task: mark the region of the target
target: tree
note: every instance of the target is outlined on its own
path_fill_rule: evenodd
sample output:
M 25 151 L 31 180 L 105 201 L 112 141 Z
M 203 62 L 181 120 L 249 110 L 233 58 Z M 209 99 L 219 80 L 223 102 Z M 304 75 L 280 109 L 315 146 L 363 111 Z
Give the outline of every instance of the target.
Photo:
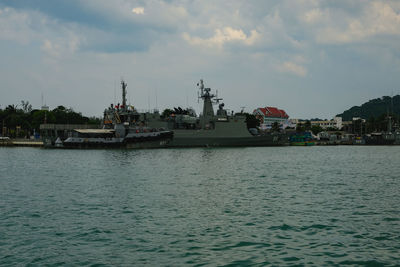
M 90 117 L 89 116 L 88 121 L 87 123 L 91 125 L 100 125 L 102 121 L 102 119 L 97 117 Z
M 356 134 L 360 135 L 365 134 L 365 127 L 363 122 L 362 119 L 357 119 L 359 120 L 354 120 L 353 123 L 353 133 Z
M 278 122 L 274 122 L 272 125 L 271 131 L 272 130 L 274 132 L 279 132 L 280 130 L 280 126 Z
M 306 122 L 304 124 L 304 129 L 307 131 L 311 130 L 311 121 L 310 120 L 306 120 Z
M 56 121 L 55 115 L 51 112 L 43 110 L 36 110 L 32 115 L 32 121 L 31 126 L 32 124 L 33 129 L 39 130 L 40 126 L 40 124 L 43 124 L 46 117 L 46 123 L 55 123 Z
M 327 130 L 330 131 L 337 131 L 340 130 L 336 127 L 328 127 Z
M 324 130 L 323 129 L 320 125 L 313 125 L 311 128 L 312 133 L 315 135 L 316 135 Z
M 17 106 L 13 104 L 12 105 L 8 105 L 5 110 L 9 113 L 16 113 L 17 109 Z
M 297 123 L 296 128 L 296 132 L 299 133 L 304 132 L 305 129 L 302 123 L 298 122 L 300 123 Z
M 161 118 L 167 118 L 173 113 L 175 112 L 171 109 L 168 109 L 168 108 L 164 110 L 161 115 Z
M 23 112 L 26 113 L 30 113 L 32 110 L 32 105 L 28 102 L 30 101 L 26 101 L 22 100 L 21 103 Z

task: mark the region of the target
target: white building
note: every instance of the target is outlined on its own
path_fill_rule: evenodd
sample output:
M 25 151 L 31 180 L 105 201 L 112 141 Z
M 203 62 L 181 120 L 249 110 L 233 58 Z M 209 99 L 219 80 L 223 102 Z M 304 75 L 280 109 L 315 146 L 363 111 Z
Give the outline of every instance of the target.
M 311 121 L 311 125 L 314 126 L 319 126 L 324 129 L 332 128 L 336 128 L 340 130 L 343 126 L 343 124 L 342 117 L 335 117 L 331 120 L 313 121 Z

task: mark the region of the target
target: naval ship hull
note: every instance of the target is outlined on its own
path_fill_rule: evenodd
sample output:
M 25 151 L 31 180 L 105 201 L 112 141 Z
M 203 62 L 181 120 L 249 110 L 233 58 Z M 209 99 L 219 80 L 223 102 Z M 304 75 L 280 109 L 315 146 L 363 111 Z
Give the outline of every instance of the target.
M 183 130 L 183 132 L 174 130 L 174 137 L 168 145 L 170 147 L 229 147 L 272 146 L 284 146 L 289 144 L 288 139 L 286 135 L 278 134 L 274 135 L 248 136 L 212 136 L 212 134 L 202 134 L 201 131 L 193 131 L 192 134 L 188 133 L 187 130 Z
M 104 148 L 111 149 L 141 149 L 160 148 L 164 148 L 169 147 L 169 140 L 162 140 L 158 141 L 135 142 L 129 143 L 112 143 L 90 142 L 86 142 L 68 143 L 64 143 L 62 147 L 59 148 L 80 149 L 106 149 Z

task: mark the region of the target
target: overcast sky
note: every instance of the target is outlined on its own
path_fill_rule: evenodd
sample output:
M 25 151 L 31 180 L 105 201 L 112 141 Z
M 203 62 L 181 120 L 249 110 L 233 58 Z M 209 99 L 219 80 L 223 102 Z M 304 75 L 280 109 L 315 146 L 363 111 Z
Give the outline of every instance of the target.
M 321 1 L 314 0 L 192 1 L 64 0 L 1 0 L 0 8 L 0 108 L 27 100 L 37 109 L 41 106 L 43 93 L 45 103 L 51 108 L 62 105 L 91 116 L 102 116 L 103 109 L 113 102 L 121 102 L 120 83 L 121 76 L 128 84 L 128 100 L 139 109 L 193 106 L 199 112 L 196 83 L 202 78 L 206 86 L 215 89 L 224 100 L 226 108 L 239 111 L 243 106 L 248 113 L 257 107 L 274 106 L 285 110 L 291 118 L 331 118 L 336 114 L 373 98 L 400 93 L 400 1 L 369 1 L 365 0 Z

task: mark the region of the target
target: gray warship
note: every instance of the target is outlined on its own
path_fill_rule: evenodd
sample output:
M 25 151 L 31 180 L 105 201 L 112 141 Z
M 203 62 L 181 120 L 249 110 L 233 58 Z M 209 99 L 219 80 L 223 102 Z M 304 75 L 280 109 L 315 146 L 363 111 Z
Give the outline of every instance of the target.
M 184 110 L 175 108 L 175 112 L 167 118 L 161 119 L 160 114 L 149 114 L 146 116 L 148 126 L 157 127 L 164 127 L 174 132 L 174 138 L 168 143 L 168 147 L 228 147 L 251 146 L 277 146 L 288 145 L 288 136 L 283 133 L 261 133 L 256 129 L 247 129 L 246 118 L 245 114 L 238 113 L 230 115 L 224 107 L 224 103 L 221 103 L 222 98 L 218 98 L 217 95 L 212 93 L 210 88 L 205 88 L 202 80 L 197 84 L 199 88 L 199 93 L 198 98 L 203 100 L 203 110 L 201 115 L 197 117 L 194 111 L 190 109 Z M 215 114 L 213 105 L 218 103 L 218 109 Z
M 76 129 L 69 134 L 71 135 L 62 142 L 59 138 L 53 146 L 63 148 L 158 148 L 167 147 L 173 138 L 173 131 L 146 126 L 142 115 L 133 107 L 127 105 L 126 97 L 127 91 L 126 92 L 127 84 L 121 80 L 122 90 L 122 104 L 112 105 L 104 111 L 103 124 L 103 129 Z

